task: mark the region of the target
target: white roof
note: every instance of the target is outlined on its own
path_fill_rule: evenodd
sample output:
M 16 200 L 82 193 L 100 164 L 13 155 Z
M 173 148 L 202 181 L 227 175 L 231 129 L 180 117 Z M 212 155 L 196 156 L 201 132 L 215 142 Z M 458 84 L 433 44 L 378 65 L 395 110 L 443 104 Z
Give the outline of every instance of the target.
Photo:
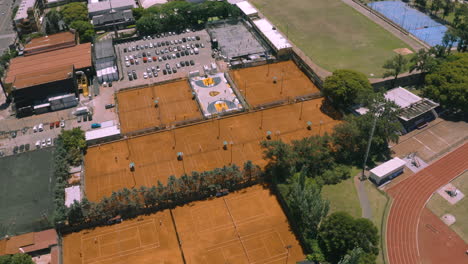
M 92 16 L 96 13 L 105 11 L 110 10 L 112 5 L 112 9 L 116 10 L 136 8 L 137 6 L 134 0 L 111 0 L 96 2 L 92 0 L 88 0 L 88 11 Z
M 28 17 L 27 11 L 29 8 L 33 8 L 34 4 L 35 4 L 36 0 L 22 0 L 20 4 L 17 12 L 15 16 L 14 20 L 17 20 L 24 19 Z
M 409 106 L 422 100 L 422 98 L 401 87 L 397 87 L 386 92 L 384 97 L 388 100 L 392 101 L 396 104 L 402 108 L 408 107 Z
M 259 19 L 253 21 L 257 27 L 276 49 L 277 50 L 279 50 L 287 48 L 291 48 L 292 46 L 286 38 L 278 31 L 276 29 L 268 20 L 264 19 Z
M 163 4 L 168 2 L 168 0 L 141 0 L 140 2 L 142 7 L 145 8 L 147 8 L 157 4 Z
M 243 13 L 248 16 L 259 13 L 258 12 L 257 9 L 256 9 L 247 1 L 237 2 L 236 4 Z
M 116 126 L 109 126 L 111 127 L 107 127 L 98 129 L 94 129 L 86 132 L 85 135 L 86 140 L 88 141 L 97 139 L 111 136 L 120 134 L 120 129 Z
M 392 172 L 404 166 L 406 163 L 405 161 L 397 157 L 396 157 L 378 166 L 371 170 L 370 171 L 370 172 L 378 177 L 383 177 Z
M 65 205 L 68 207 L 70 207 L 73 203 L 75 200 L 79 202 L 81 201 L 81 195 L 80 186 L 78 185 L 74 186 L 73 186 L 65 188 Z

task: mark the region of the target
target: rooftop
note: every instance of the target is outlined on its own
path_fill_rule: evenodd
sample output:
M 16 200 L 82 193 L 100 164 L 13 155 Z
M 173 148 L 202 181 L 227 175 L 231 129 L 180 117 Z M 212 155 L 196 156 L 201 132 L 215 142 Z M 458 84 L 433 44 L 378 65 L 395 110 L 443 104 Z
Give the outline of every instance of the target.
M 64 80 L 70 78 L 73 71 L 73 65 L 68 65 L 66 66 L 60 66 L 60 67 L 41 70 L 30 73 L 26 73 L 17 75 L 13 83 L 13 85 L 16 89 L 20 89 L 41 84 L 47 83 L 60 80 Z
M 97 41 L 94 46 L 94 50 L 96 59 L 100 59 L 110 57 L 114 58 L 115 57 L 115 53 L 114 48 L 112 43 L 112 39 L 104 39 L 106 40 Z
M 402 110 L 399 117 L 404 120 L 408 121 L 435 108 L 440 105 L 428 99 L 420 97 L 405 89 L 401 87 L 397 87 L 386 92 L 384 97 L 388 100 L 392 101 L 396 104 L 401 107 Z
M 287 48 L 291 48 L 292 46 L 289 42 L 268 20 L 264 19 L 259 19 L 253 21 L 256 26 L 271 43 L 275 48 L 277 51 L 283 49 Z
M 20 4 L 17 12 L 15 16 L 14 20 L 19 20 L 24 19 L 28 17 L 27 11 L 28 9 L 33 7 L 36 1 L 37 0 L 22 0 Z
M 96 129 L 89 131 L 86 132 L 85 135 L 87 141 L 103 138 L 120 134 L 120 129 L 116 126 L 110 126 L 112 127 L 108 127 L 97 129 Z
M 157 4 L 163 4 L 168 2 L 168 0 L 141 0 L 140 2 L 142 7 L 145 8 L 147 8 Z
M 24 48 L 25 53 L 37 49 L 41 49 L 54 46 L 73 42 L 74 43 L 73 47 L 75 44 L 75 35 L 73 32 L 69 31 L 64 31 L 66 32 L 63 32 L 46 36 L 32 39 L 29 43 L 25 45 L 25 50 Z
M 91 43 L 84 43 L 76 46 L 29 56 L 25 57 L 17 57 L 11 60 L 9 68 L 5 79 L 5 83 L 13 83 L 18 75 L 28 74 L 32 74 L 38 71 L 38 69 L 45 70 L 50 70 L 55 69 L 61 66 L 65 66 L 74 65 L 75 69 L 81 69 L 93 66 L 92 65 L 91 56 Z
M 44 231 L 27 233 L 22 235 L 16 236 L 6 239 L 0 240 L 0 255 L 13 254 L 20 253 L 20 247 L 24 253 L 32 252 L 40 250 L 49 248 L 54 245 L 57 245 L 57 234 L 54 229 L 50 229 Z
M 113 13 L 108 13 L 100 15 L 93 16 L 92 20 L 92 24 L 95 25 L 104 25 L 114 21 L 118 22 L 125 21 L 129 21 L 134 20 L 132 12 L 129 8 L 129 10 L 119 10 Z
M 65 204 L 68 208 L 69 207 L 73 204 L 75 200 L 78 202 L 82 201 L 81 200 L 81 193 L 80 186 L 78 185 L 74 185 L 76 186 L 73 186 L 65 188 Z
M 259 13 L 258 12 L 257 9 L 252 6 L 248 1 L 237 2 L 236 4 L 243 13 L 248 16 Z
M 370 170 L 371 173 L 379 177 L 383 177 L 392 172 L 400 168 L 406 164 L 407 163 L 403 160 L 397 157 L 394 158 Z
M 98 12 L 101 12 L 112 9 L 116 10 L 119 9 L 123 9 L 127 7 L 132 8 L 136 8 L 137 6 L 134 0 L 115 0 L 101 1 L 97 2 L 92 0 L 88 0 L 88 12 L 91 14 Z

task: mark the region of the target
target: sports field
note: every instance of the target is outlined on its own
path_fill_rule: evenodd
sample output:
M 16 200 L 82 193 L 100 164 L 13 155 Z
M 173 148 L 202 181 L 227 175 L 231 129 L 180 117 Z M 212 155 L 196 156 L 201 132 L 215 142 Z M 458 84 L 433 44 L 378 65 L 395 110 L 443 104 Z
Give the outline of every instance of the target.
M 88 263 L 91 264 L 125 264 L 135 263 L 142 264 L 171 263 L 177 264 L 183 263 L 176 236 L 174 225 L 168 210 L 144 216 L 143 216 L 117 224 L 90 229 L 66 235 L 63 240 L 63 258 L 64 264 Z
M 238 88 L 242 93 L 250 105 L 254 107 L 264 104 L 282 100 L 293 99 L 298 96 L 302 96 L 320 92 L 319 90 L 302 71 L 301 71 L 292 60 L 283 62 L 241 69 L 232 71 L 231 73 Z
M 399 48 L 410 48 L 405 43 L 340 0 L 289 0 L 286 5 L 283 0 L 251 0 L 251 2 L 291 40 L 318 65 L 330 71 L 343 68 L 356 70 L 368 75 L 372 73 L 378 76 L 383 74 L 382 66 L 387 59 L 395 55 L 393 50 Z
M 170 83 L 137 89 L 124 91 L 117 93 L 118 107 L 122 134 L 123 133 L 164 125 L 169 125 L 174 122 L 201 117 L 201 114 L 195 100 L 192 100 L 192 96 L 190 88 L 187 81 L 179 81 Z M 155 100 L 158 100 L 158 107 L 155 107 Z
M 175 222 L 186 261 L 191 264 L 203 263 L 296 263 L 303 260 L 304 256 L 299 243 L 291 231 L 286 218 L 274 195 L 267 189 L 258 185 L 230 194 L 222 198 L 197 202 L 176 208 L 173 212 Z
M 271 138 L 287 141 L 317 134 L 323 134 L 330 131 L 338 121 L 334 120 L 320 110 L 323 98 L 272 108 L 261 111 L 241 114 L 225 118 L 212 120 L 202 123 L 137 137 L 89 148 L 85 157 L 86 179 L 86 196 L 92 201 L 97 201 L 115 191 L 124 187 L 137 187 L 143 185 L 149 186 L 156 185 L 158 180 L 165 183 L 169 175 L 179 176 L 186 172 L 211 170 L 232 163 L 240 165 L 249 160 L 261 166 L 265 164 L 259 142 L 266 139 L 267 132 L 271 131 Z M 177 161 L 177 152 L 183 152 L 183 161 Z M 135 169 L 132 173 L 128 167 L 131 162 L 135 162 Z M 312 121 L 311 130 L 307 129 L 307 121 Z M 223 150 L 224 141 L 228 142 L 228 150 Z
M 6 234 L 13 235 L 43 230 L 49 228 L 51 225 L 53 210 L 53 191 L 55 180 L 53 177 L 53 148 L 47 148 L 39 150 L 31 151 L 12 156 L 8 156 L 0 159 L 0 238 Z

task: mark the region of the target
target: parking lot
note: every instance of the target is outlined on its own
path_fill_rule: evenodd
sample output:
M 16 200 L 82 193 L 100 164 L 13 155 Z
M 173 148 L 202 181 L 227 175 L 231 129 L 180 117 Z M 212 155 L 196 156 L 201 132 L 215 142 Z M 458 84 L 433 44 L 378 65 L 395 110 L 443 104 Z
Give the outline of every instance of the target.
M 210 38 L 208 34 L 204 29 L 200 31 L 192 31 L 179 34 L 166 33 L 162 36 L 144 37 L 140 40 L 119 44 L 115 46 L 116 53 L 118 57 L 118 62 L 121 73 L 121 81 L 114 83 L 117 90 L 122 88 L 131 87 L 179 78 L 187 77 L 189 73 L 198 70 L 203 75 L 203 65 L 209 65 L 215 61 L 212 57 L 212 52 Z

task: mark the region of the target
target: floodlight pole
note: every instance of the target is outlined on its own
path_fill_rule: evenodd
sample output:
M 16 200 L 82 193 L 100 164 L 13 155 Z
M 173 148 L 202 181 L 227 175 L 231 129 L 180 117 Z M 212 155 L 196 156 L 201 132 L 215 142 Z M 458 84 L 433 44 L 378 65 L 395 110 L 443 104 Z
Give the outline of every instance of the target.
M 365 172 L 366 165 L 368 157 L 369 152 L 371 147 L 372 140 L 374 133 L 376 125 L 378 114 L 374 114 L 374 118 L 368 143 L 364 159 L 362 170 L 361 180 L 365 180 L 366 179 Z
M 231 156 L 230 154 L 230 165 L 232 165 L 233 155 L 233 146 L 234 142 L 232 140 L 230 143 Z
M 304 101 L 302 100 L 301 104 L 300 113 L 299 120 L 302 120 L 303 109 L 303 105 Z
M 261 110 L 261 120 L 259 129 L 262 129 L 263 127 L 263 108 L 261 108 L 260 112 Z
M 220 137 L 220 117 L 218 117 L 218 134 L 217 139 L 221 138 Z

